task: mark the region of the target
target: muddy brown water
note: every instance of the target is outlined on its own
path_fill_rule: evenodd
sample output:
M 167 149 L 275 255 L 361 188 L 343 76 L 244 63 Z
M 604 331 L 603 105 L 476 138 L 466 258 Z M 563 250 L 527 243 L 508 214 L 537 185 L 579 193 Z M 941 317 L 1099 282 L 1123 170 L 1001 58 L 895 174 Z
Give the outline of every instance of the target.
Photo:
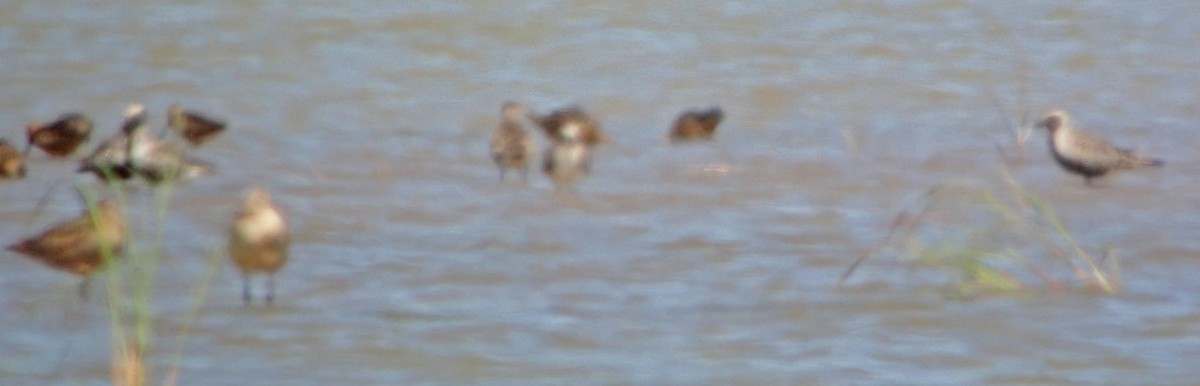
M 156 383 L 170 371 L 179 344 L 178 384 L 949 384 L 1194 384 L 1200 360 L 1200 253 L 1197 181 L 1200 63 L 1200 7 L 1188 2 L 995 2 L 973 5 L 950 1 L 759 3 L 529 1 L 511 2 L 213 2 L 95 4 L 25 1 L 0 5 L 0 125 L 6 138 L 21 138 L 24 123 L 79 109 L 98 122 L 92 145 L 115 132 L 125 103 L 145 102 L 159 126 L 171 101 L 229 119 L 230 131 L 194 153 L 217 164 L 219 174 L 176 188 L 165 224 L 152 312 L 154 348 L 148 360 Z M 1024 291 L 960 298 L 946 294 L 957 272 L 918 263 L 905 247 L 887 249 L 868 262 L 838 291 L 829 288 L 849 263 L 884 237 L 894 217 L 934 186 L 950 183 L 1003 190 L 999 144 L 1009 147 L 1008 129 L 1053 107 L 1068 108 L 1080 124 L 1120 144 L 1167 160 L 1166 168 L 1122 173 L 1091 188 L 1054 165 L 1039 131 L 1009 167 L 1014 180 L 1053 206 L 1085 250 L 1099 256 L 1109 246 L 1119 255 L 1124 291 L 1113 296 L 1084 288 L 1067 267 L 1030 239 L 990 237 L 968 204 L 935 215 L 917 235 L 928 243 L 988 244 L 1028 256 L 1069 288 L 1057 291 L 1011 262 L 996 262 L 1026 284 Z M 89 302 L 75 300 L 76 279 L 6 252 L 0 265 L 0 384 L 106 384 L 112 338 L 104 293 L 111 274 L 98 275 Z M 614 141 L 596 151 L 594 169 L 573 198 L 557 197 L 544 175 L 498 185 L 485 145 L 505 100 L 522 101 L 538 111 L 579 103 L 599 118 Z M 223 254 L 228 222 L 244 189 L 254 183 L 269 187 L 293 224 L 292 262 L 280 273 L 275 307 L 243 307 L 239 278 L 222 255 L 219 273 L 204 287 L 209 255 Z M 70 191 L 72 162 L 54 162 L 39 153 L 31 158 L 29 179 L 0 185 L 0 234 L 8 243 L 80 210 Z M 716 103 L 728 115 L 712 143 L 671 147 L 664 136 L 676 113 Z M 135 187 L 128 197 L 142 251 L 151 247 L 156 227 L 149 190 Z M 207 295 L 197 317 L 190 317 L 198 285 Z M 33 215 L 37 199 L 50 190 L 45 209 Z

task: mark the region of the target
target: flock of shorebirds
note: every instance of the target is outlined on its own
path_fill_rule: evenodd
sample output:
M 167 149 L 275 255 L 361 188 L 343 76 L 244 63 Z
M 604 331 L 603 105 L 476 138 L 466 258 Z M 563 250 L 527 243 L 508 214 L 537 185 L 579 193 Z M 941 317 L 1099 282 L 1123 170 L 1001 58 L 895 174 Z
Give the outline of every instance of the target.
M 176 104 L 169 106 L 166 128 L 157 135 L 152 133 L 144 104 L 131 104 L 126 108 L 120 132 L 102 142 L 88 155 L 81 159 L 77 172 L 95 174 L 101 181 L 112 183 L 138 178 L 153 186 L 188 179 L 213 172 L 212 164 L 191 157 L 185 150 L 185 146 L 198 147 L 226 130 L 226 123 L 197 112 L 183 109 Z M 9 245 L 6 249 L 22 254 L 56 269 L 76 274 L 85 278 L 79 289 L 86 292 L 87 278 L 123 253 L 129 238 L 123 209 L 111 198 L 91 204 L 81 215 L 52 226 L 41 233 Z M 288 228 L 282 214 L 264 188 L 254 186 L 248 192 L 230 227 L 229 254 L 243 276 L 243 299 L 247 304 L 251 302 L 250 274 L 267 273 L 266 303 L 272 303 L 274 295 L 274 274 L 288 261 Z M 22 152 L 0 138 L 0 177 L 20 178 L 26 175 L 25 159 L 33 148 L 41 149 L 52 159 L 65 159 L 92 136 L 93 122 L 81 113 L 65 113 L 49 124 L 31 123 L 26 127 L 27 145 Z
M 225 130 L 225 123 L 173 105 L 169 108 L 167 128 L 158 135 L 150 134 L 144 105 L 134 104 L 127 108 L 120 133 L 100 144 L 80 162 L 79 173 L 91 173 L 108 182 L 140 178 L 152 185 L 186 179 L 212 172 L 212 165 L 189 156 L 177 139 L 172 141 L 171 132 L 191 146 L 199 146 Z M 565 107 L 543 115 L 528 113 L 520 103 L 508 102 L 501 107 L 501 121 L 492 134 L 489 150 L 503 183 L 507 171 L 516 171 L 526 180 L 535 155 L 533 142 L 522 121 L 527 119 L 540 128 L 550 142 L 542 157 L 541 168 L 558 190 L 571 188 L 590 171 L 591 149 L 608 141 L 599 123 L 578 106 Z M 128 237 L 122 209 L 112 200 L 102 200 L 78 217 L 61 222 L 38 234 L 9 245 L 9 249 L 60 270 L 76 274 L 86 278 L 123 252 Z M 289 241 L 287 222 L 265 189 L 255 186 L 249 190 L 230 228 L 229 254 L 243 276 L 243 302 L 252 303 L 250 275 L 261 273 L 267 275 L 266 303 L 272 303 L 274 295 L 274 274 L 287 262 Z M 1052 110 L 1037 126 L 1048 130 L 1051 155 L 1064 170 L 1083 177 L 1088 185 L 1096 178 L 1118 170 L 1163 165 L 1162 161 L 1145 157 L 1114 146 L 1107 140 L 1074 127 L 1064 110 Z M 0 138 L 0 178 L 20 178 L 25 176 L 24 160 L 34 146 L 53 158 L 66 158 L 91 136 L 92 122 L 81 114 L 68 112 L 50 124 L 30 123 L 27 128 L 28 143 L 23 153 Z M 667 134 L 673 143 L 711 140 L 725 115 L 718 106 L 707 109 L 686 111 L 679 116 Z
M 559 190 L 574 186 L 582 176 L 590 172 L 591 148 L 606 142 L 608 137 L 601 131 L 599 123 L 578 106 L 564 107 L 542 116 L 531 112 L 526 114 L 526 108 L 521 104 L 507 101 L 501 108 L 502 122 L 493 132 L 490 144 L 490 154 L 498 168 L 501 182 L 508 170 L 516 170 L 527 180 L 529 166 L 535 155 L 533 141 L 522 123 L 523 119 L 527 118 L 541 128 L 550 144 L 543 154 L 541 168 Z M 719 106 L 707 109 L 686 111 L 678 117 L 668 134 L 668 138 L 675 143 L 691 141 L 711 140 L 725 115 Z
M 607 138 L 600 130 L 598 123 L 577 106 L 560 109 L 543 116 L 530 113 L 523 117 L 524 105 L 508 101 L 502 108 L 502 122 L 493 133 L 490 147 L 492 158 L 500 171 L 500 180 L 509 169 L 519 170 L 525 179 L 534 151 L 531 139 L 521 122 L 526 117 L 540 127 L 550 143 L 543 156 L 542 169 L 558 188 L 571 186 L 590 170 L 590 148 L 604 142 Z M 1064 170 L 1084 177 L 1087 185 L 1092 185 L 1093 179 L 1114 171 L 1164 165 L 1161 160 L 1141 156 L 1129 150 L 1116 147 L 1106 139 L 1074 127 L 1071 123 L 1069 114 L 1065 110 L 1055 109 L 1036 125 L 1048 131 L 1052 156 Z M 689 110 L 680 115 L 668 133 L 668 138 L 672 143 L 712 140 L 717 127 L 725 116 L 719 106 L 704 110 Z

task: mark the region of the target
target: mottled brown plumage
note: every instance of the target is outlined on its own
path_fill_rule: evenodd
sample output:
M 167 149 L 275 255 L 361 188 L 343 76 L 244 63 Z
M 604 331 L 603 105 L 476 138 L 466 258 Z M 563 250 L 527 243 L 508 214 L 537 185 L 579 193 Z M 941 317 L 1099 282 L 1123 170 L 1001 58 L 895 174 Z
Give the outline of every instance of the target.
M 520 172 L 523 180 L 527 180 L 529 164 L 534 152 L 533 141 L 520 121 L 525 108 L 520 104 L 513 102 L 506 102 L 502 108 L 502 122 L 494 131 L 490 141 L 490 153 L 493 160 L 499 169 L 500 180 L 503 181 L 507 169 L 514 169 Z
M 78 146 L 89 139 L 94 125 L 89 118 L 79 113 L 64 113 L 51 123 L 32 122 L 27 125 L 27 139 L 28 143 L 24 151 L 26 156 L 33 147 L 41 149 L 52 157 L 59 158 L 66 157 L 74 153 Z
M 529 113 L 529 118 L 537 124 L 552 142 L 562 142 L 564 138 L 562 131 L 563 126 L 569 122 L 575 122 L 579 127 L 580 132 L 577 141 L 589 146 L 593 146 L 607 142 L 607 138 L 601 130 L 599 123 L 578 106 L 572 106 L 556 110 L 544 116 L 538 116 L 533 113 Z
M 212 118 L 198 112 L 183 109 L 177 104 L 173 104 L 169 107 L 168 118 L 168 126 L 173 129 L 193 146 L 198 146 L 209 141 L 225 130 L 227 124 L 220 120 Z
M 250 275 L 258 273 L 266 274 L 268 286 L 266 300 L 268 304 L 273 302 L 274 292 L 274 275 L 288 260 L 289 235 L 286 221 L 282 213 L 275 206 L 266 190 L 260 187 L 254 187 L 248 193 L 232 224 L 230 240 L 230 253 L 233 261 L 241 272 L 243 280 L 243 299 L 248 305 L 251 301 Z
M 1072 126 L 1069 114 L 1063 110 L 1052 110 L 1037 126 L 1048 129 L 1050 146 L 1053 157 L 1066 171 L 1083 176 L 1086 183 L 1090 185 L 1093 178 L 1099 177 L 1116 170 L 1132 169 L 1147 166 L 1162 166 L 1162 161 L 1141 156 L 1124 149 L 1117 148 L 1103 138 L 1090 134 Z
M 85 211 L 78 217 L 60 223 L 37 235 L 8 246 L 8 250 L 20 253 L 56 269 L 87 277 L 104 264 L 105 256 L 116 257 L 121 253 L 126 243 L 126 225 L 124 216 L 116 202 L 105 200 L 97 205 L 95 212 Z
M 683 113 L 678 117 L 669 134 L 669 139 L 673 142 L 680 142 L 696 140 L 712 140 L 716 129 L 724 117 L 723 111 L 718 107 L 713 107 L 706 110 L 690 110 Z
M 26 174 L 23 154 L 17 150 L 14 146 L 4 139 L 0 139 L 0 179 L 5 179 L 24 178 Z

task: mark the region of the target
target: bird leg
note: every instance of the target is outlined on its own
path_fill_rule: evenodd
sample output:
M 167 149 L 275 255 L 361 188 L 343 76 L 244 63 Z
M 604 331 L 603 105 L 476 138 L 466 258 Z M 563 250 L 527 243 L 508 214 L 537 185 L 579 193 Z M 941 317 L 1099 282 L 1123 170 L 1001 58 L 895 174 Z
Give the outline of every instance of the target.
M 267 280 L 267 285 L 266 304 L 273 304 L 274 292 L 274 273 L 268 275 Z
M 250 279 L 248 274 L 243 274 L 243 296 L 244 304 L 247 305 L 251 304 L 251 296 Z

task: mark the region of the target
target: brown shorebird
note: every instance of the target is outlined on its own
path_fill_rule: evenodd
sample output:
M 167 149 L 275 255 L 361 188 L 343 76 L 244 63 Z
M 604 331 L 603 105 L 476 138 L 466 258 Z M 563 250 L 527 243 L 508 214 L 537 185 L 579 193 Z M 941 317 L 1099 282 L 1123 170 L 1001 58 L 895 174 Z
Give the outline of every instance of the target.
M 26 169 L 24 163 L 24 156 L 11 144 L 7 140 L 0 138 L 0 179 L 24 178 L 26 174 Z
M 33 147 L 40 148 L 52 157 L 59 158 L 66 157 L 72 154 L 80 144 L 88 140 L 93 128 L 93 122 L 83 114 L 77 113 L 64 113 L 51 123 L 32 122 L 27 125 L 27 139 L 28 143 L 24 151 L 26 156 Z
M 523 181 L 528 179 L 528 166 L 534 152 L 533 141 L 521 123 L 522 115 L 525 109 L 523 105 L 513 102 L 506 102 L 502 108 L 502 122 L 495 130 L 491 138 L 489 147 L 492 159 L 499 169 L 500 180 L 503 181 L 507 169 L 514 169 L 520 171 Z
M 120 254 L 124 248 L 127 238 L 125 218 L 117 204 L 109 199 L 98 203 L 94 212 L 88 211 L 73 219 L 62 222 L 37 235 L 8 246 L 8 250 L 20 253 L 56 269 L 85 277 L 85 281 L 95 270 Z
M 580 138 L 582 131 L 582 127 L 579 122 L 568 121 L 561 128 L 562 140 L 551 144 L 547 149 L 543 158 L 543 170 L 550 178 L 558 190 L 573 187 L 582 177 L 590 172 L 591 157 L 589 148 Z
M 1070 117 L 1066 111 L 1059 109 L 1051 111 L 1037 126 L 1048 129 L 1051 151 L 1054 158 L 1065 170 L 1083 176 L 1086 184 L 1091 185 L 1093 178 L 1099 177 L 1115 170 L 1132 169 L 1147 166 L 1163 166 L 1163 161 L 1140 156 L 1124 149 L 1117 148 L 1105 139 L 1072 127 Z
M 563 128 L 568 122 L 575 122 L 579 127 L 579 135 L 576 140 L 591 147 L 608 141 L 607 137 L 602 133 L 599 123 L 578 106 L 571 106 L 556 110 L 544 116 L 538 116 L 533 113 L 528 114 L 529 118 L 539 126 L 551 141 L 560 142 L 564 141 Z
M 191 110 L 185 110 L 177 104 L 173 104 L 169 107 L 168 116 L 168 126 L 173 129 L 189 143 L 193 146 L 198 146 L 212 139 L 217 135 L 225 130 L 227 124 L 222 121 Z
M 91 172 L 104 181 L 125 180 L 132 178 L 134 173 L 131 167 L 129 158 L 130 136 L 137 128 L 145 124 L 146 115 L 144 105 L 135 103 L 128 106 L 124 112 L 124 120 L 120 131 L 115 135 L 99 144 L 92 153 L 82 160 L 78 172 Z
M 231 258 L 240 270 L 243 280 L 243 301 L 249 305 L 251 301 L 250 274 L 265 273 L 267 277 L 267 286 L 266 303 L 272 303 L 274 295 L 274 274 L 287 262 L 289 241 L 288 228 L 282 213 L 276 208 L 266 190 L 260 187 L 254 187 L 248 193 L 232 224 L 230 247 Z
M 694 140 L 711 140 L 717 127 L 724 118 L 724 114 L 720 107 L 715 106 L 706 110 L 690 110 L 683 113 L 678 117 L 672 129 L 669 134 L 669 139 L 675 143 Z

